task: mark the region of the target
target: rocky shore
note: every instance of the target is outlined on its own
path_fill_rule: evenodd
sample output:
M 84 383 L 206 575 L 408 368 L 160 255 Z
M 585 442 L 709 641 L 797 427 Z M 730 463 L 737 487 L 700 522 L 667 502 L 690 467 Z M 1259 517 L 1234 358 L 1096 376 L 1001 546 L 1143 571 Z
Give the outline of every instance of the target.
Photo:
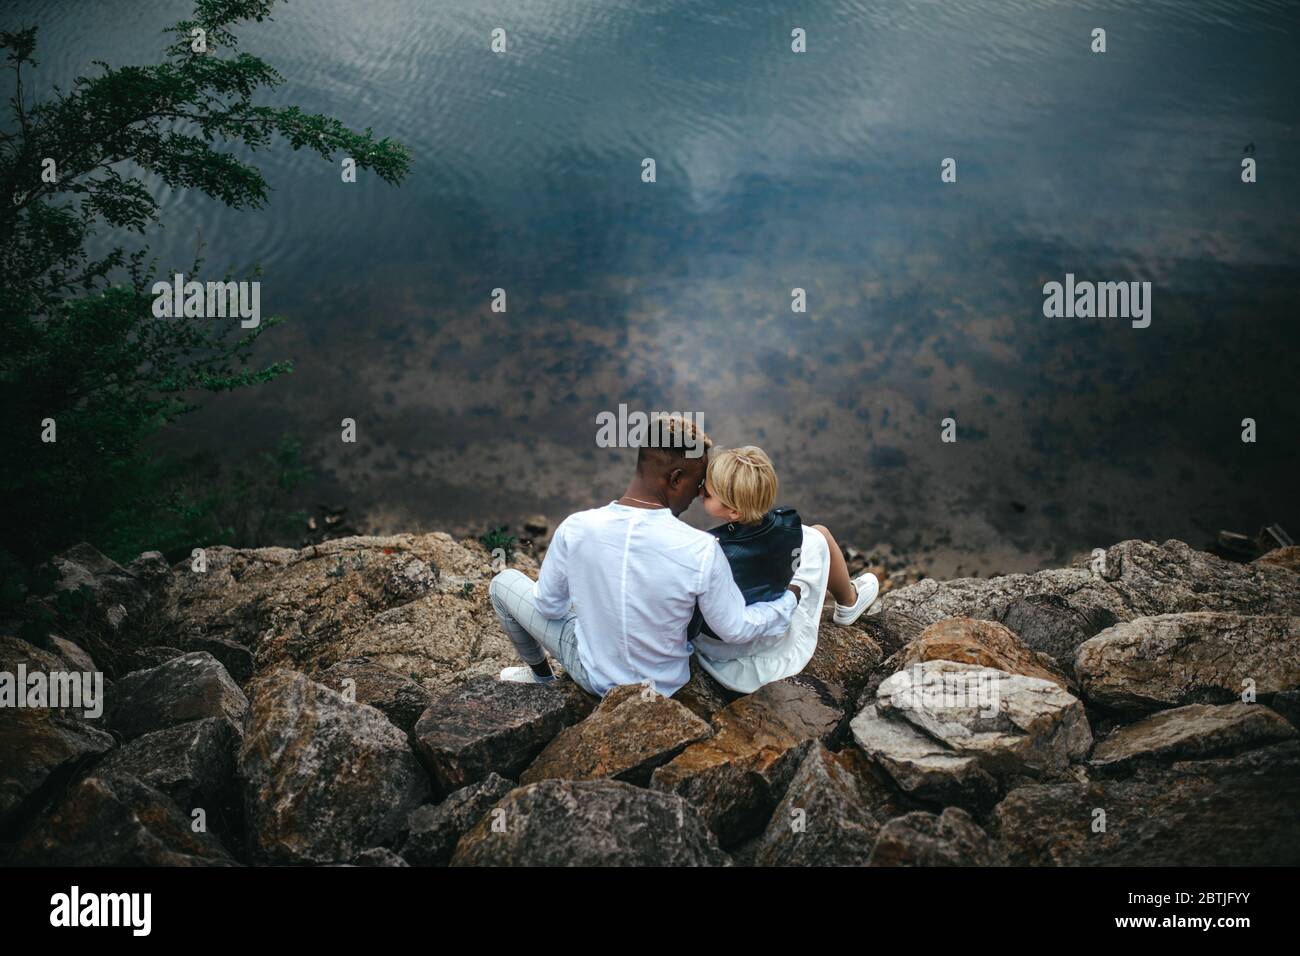
M 0 629 L 0 673 L 103 672 L 106 688 L 101 717 L 70 707 L 0 707 L 0 861 L 8 865 L 1114 865 L 1300 864 L 1300 548 L 1279 549 L 1250 564 L 1231 563 L 1178 542 L 1123 541 L 1056 570 L 939 582 L 898 575 L 871 613 L 850 629 L 824 621 L 816 654 L 803 674 L 741 697 L 698 672 L 671 700 L 637 684 L 595 700 L 566 679 L 549 686 L 502 684 L 494 676 L 515 658 L 486 600 L 493 559 L 477 542 L 430 534 L 339 538 L 301 549 L 213 550 L 173 566 L 152 552 L 122 567 L 83 544 L 55 559 L 61 589 L 83 595 L 82 612 L 39 645 Z M 524 551 L 513 565 L 534 574 L 537 561 Z

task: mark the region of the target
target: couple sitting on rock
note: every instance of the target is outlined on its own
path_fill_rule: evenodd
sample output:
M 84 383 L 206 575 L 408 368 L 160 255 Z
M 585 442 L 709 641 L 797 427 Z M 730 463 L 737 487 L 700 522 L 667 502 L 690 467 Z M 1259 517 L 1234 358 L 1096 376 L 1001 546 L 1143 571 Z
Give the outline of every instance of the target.
M 556 679 L 547 658 L 548 651 L 584 690 L 602 696 L 614 687 L 645 682 L 669 697 L 690 680 L 689 657 L 695 651 L 701 666 L 727 688 L 744 694 L 801 671 L 815 650 L 822 605 L 828 586 L 835 600 L 834 622 L 851 625 L 878 596 L 878 580 L 868 572 L 851 581 L 841 550 L 825 526 L 802 526 L 794 509 L 774 507 L 778 480 L 769 458 L 754 445 L 709 455 L 712 441 L 687 418 L 663 415 L 652 422 L 650 440 L 638 450 L 636 473 L 623 496 L 603 507 L 575 513 L 558 525 L 535 583 L 515 568 L 496 574 L 489 589 L 494 610 L 526 666 L 503 669 L 503 680 L 545 683 Z M 699 494 L 709 515 L 725 522 L 707 533 L 678 520 Z

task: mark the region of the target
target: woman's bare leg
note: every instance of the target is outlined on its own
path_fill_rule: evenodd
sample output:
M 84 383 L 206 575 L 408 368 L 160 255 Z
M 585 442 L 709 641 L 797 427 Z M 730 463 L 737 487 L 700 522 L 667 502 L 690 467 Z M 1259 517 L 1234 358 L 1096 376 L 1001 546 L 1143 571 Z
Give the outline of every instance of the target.
M 829 530 L 824 525 L 813 525 L 815 529 L 826 539 L 830 553 L 830 569 L 828 583 L 828 588 L 838 604 L 849 607 L 857 601 L 857 593 L 852 583 L 842 551 Z

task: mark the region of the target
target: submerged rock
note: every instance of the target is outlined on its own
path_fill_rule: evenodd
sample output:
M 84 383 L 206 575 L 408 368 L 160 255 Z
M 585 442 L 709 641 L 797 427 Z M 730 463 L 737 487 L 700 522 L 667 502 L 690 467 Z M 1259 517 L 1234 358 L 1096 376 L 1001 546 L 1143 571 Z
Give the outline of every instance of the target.
M 576 781 L 547 780 L 515 789 L 459 841 L 451 866 L 724 866 L 731 863 L 693 807 L 680 797 L 611 780 Z

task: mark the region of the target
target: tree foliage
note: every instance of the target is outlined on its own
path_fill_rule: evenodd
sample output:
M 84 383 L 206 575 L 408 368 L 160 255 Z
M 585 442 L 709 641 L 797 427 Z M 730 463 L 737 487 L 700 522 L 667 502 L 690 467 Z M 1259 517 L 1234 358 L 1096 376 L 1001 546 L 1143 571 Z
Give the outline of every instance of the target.
M 149 293 L 155 268 L 142 238 L 159 217 L 159 203 L 147 184 L 151 177 L 174 189 L 195 189 L 231 207 L 255 209 L 268 203 L 268 186 L 252 159 L 278 141 L 330 160 L 345 155 L 393 185 L 405 176 L 411 159 L 402 145 L 326 116 L 257 102 L 284 79 L 268 63 L 238 50 L 237 26 L 269 19 L 274 0 L 197 0 L 192 17 L 165 31 L 158 65 L 117 67 L 96 60 L 96 71 L 38 102 L 26 90 L 37 61 L 37 27 L 0 34 L 12 92 L 0 128 L 0 428 L 4 451 L 0 472 L 6 511 L 0 547 L 5 565 L 30 567 L 57 550 L 84 538 L 120 558 L 147 548 L 177 548 L 237 533 L 209 495 L 197 494 L 178 464 L 149 452 L 149 440 L 162 426 L 193 409 L 200 395 L 256 386 L 290 370 L 286 362 L 254 363 L 254 345 L 276 320 L 247 331 L 230 318 L 156 318 Z M 56 441 L 42 442 L 42 422 L 54 421 Z M 139 246 L 128 253 L 120 242 L 134 235 Z

